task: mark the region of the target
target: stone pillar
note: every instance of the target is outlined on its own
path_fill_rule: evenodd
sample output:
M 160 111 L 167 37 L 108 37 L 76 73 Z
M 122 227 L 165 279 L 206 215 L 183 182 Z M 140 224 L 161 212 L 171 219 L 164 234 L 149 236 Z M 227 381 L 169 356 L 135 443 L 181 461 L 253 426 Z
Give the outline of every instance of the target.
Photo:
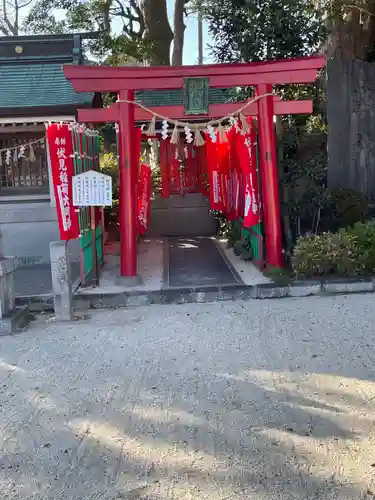
M 14 278 L 13 273 L 16 268 L 16 259 L 11 257 L 7 258 L 3 257 L 0 257 L 0 319 L 3 319 L 5 317 L 9 317 L 15 308 Z
M 0 335 L 8 335 L 14 333 L 27 324 L 28 320 L 28 308 L 26 307 L 16 309 L 15 302 L 14 271 L 17 267 L 17 259 L 13 257 L 4 257 L 3 248 L 2 234 L 0 229 Z
M 72 304 L 73 300 L 72 295 L 72 282 L 66 241 L 50 242 L 51 269 L 52 279 L 52 286 L 54 298 L 54 307 L 56 320 L 71 320 L 73 316 Z
M 15 305 L 14 277 L 13 273 L 16 268 L 16 259 L 12 257 L 8 258 L 0 257 L 0 336 L 9 335 L 16 332 L 28 322 L 27 311 L 27 307 L 16 310 Z

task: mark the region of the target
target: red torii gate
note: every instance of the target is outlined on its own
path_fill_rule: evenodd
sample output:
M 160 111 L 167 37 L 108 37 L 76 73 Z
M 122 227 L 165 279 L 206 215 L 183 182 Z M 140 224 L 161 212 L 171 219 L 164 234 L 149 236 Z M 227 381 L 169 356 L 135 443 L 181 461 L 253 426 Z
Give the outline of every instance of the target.
M 76 92 L 116 92 L 120 101 L 107 108 L 78 110 L 79 121 L 93 123 L 116 122 L 119 126 L 120 175 L 120 198 L 121 276 L 132 278 L 137 276 L 137 203 L 136 193 L 135 122 L 149 120 L 151 116 L 147 112 L 126 101 L 134 101 L 135 90 L 183 89 L 185 78 L 206 77 L 210 88 L 229 88 L 241 86 L 255 86 L 258 96 L 272 93 L 273 85 L 310 83 L 316 80 L 318 71 L 325 66 L 325 57 L 320 55 L 308 57 L 253 63 L 171 67 L 117 67 L 64 65 L 64 73 Z M 282 101 L 275 96 L 268 95 L 248 107 L 244 114 L 256 116 L 258 121 L 260 170 L 261 174 L 267 263 L 276 267 L 282 267 L 282 238 L 280 218 L 275 132 L 273 119 L 274 115 L 300 114 L 308 114 L 312 112 L 312 101 Z M 198 116 L 194 115 L 194 119 L 210 119 L 225 116 L 238 110 L 238 104 L 210 104 L 208 114 Z M 186 116 L 184 106 L 163 106 L 150 109 L 171 119 L 192 120 L 192 115 Z

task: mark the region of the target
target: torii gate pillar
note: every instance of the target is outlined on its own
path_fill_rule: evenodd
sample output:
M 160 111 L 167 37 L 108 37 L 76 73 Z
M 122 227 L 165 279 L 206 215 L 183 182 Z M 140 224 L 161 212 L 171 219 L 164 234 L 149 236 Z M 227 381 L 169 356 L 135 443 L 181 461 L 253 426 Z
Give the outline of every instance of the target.
M 280 208 L 277 161 L 276 144 L 274 121 L 274 108 L 272 95 L 267 95 L 258 101 L 258 132 L 260 168 L 263 201 L 262 206 L 264 217 L 264 223 L 265 239 L 267 246 L 267 263 L 272 266 L 278 268 L 283 268 L 282 249 L 282 238 Z M 260 84 L 256 86 L 256 95 L 272 94 L 272 84 Z
M 121 251 L 120 264 L 120 276 L 127 278 L 131 278 L 137 279 L 137 198 L 135 177 L 134 173 L 136 168 L 136 151 L 135 120 L 135 105 L 119 101 L 119 135 L 118 139 L 119 151 L 119 167 L 120 171 L 119 180 L 119 202 L 120 236 Z M 119 100 L 123 100 L 134 101 L 134 90 L 119 91 L 118 96 Z

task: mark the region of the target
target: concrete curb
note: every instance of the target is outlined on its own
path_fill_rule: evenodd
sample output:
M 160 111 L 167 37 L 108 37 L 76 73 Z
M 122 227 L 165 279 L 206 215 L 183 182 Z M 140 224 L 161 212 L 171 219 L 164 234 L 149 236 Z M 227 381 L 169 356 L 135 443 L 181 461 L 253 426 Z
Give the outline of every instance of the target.
M 17 307 L 28 306 L 30 312 L 40 313 L 43 312 L 54 312 L 54 298 L 52 294 L 38 294 L 40 295 L 28 296 L 16 296 L 15 302 Z
M 363 277 L 359 278 L 348 278 L 325 280 L 315 280 L 305 281 L 299 280 L 284 284 L 268 283 L 253 285 L 236 284 L 220 286 L 207 286 L 192 288 L 173 288 L 151 291 L 133 291 L 103 294 L 95 293 L 75 293 L 73 306 L 75 310 L 79 310 L 133 307 L 156 304 L 169 304 L 200 303 L 218 301 L 258 299 L 267 299 L 291 297 L 296 298 L 300 297 L 333 295 L 355 293 L 371 293 L 375 291 L 374 281 L 373 277 Z M 53 311 L 53 295 L 40 295 L 38 296 L 16 297 L 16 306 L 27 305 L 32 312 Z
M 0 326 L 0 336 L 4 336 L 11 335 L 20 331 L 29 323 L 30 319 L 29 311 L 28 306 L 22 306 L 20 307 L 16 307 L 14 311 L 8 316 L 1 319 Z
M 367 277 L 354 280 L 350 279 L 300 281 L 296 281 L 289 284 L 281 285 L 274 283 L 268 283 L 250 286 L 239 284 L 220 286 L 210 286 L 191 288 L 175 288 L 145 292 L 127 292 L 112 294 L 75 294 L 74 300 L 75 304 L 79 309 L 132 307 L 155 304 L 169 304 L 198 303 L 218 301 L 279 298 L 292 297 L 297 298 L 318 295 L 329 295 L 355 293 L 365 293 L 374 292 L 374 280 Z

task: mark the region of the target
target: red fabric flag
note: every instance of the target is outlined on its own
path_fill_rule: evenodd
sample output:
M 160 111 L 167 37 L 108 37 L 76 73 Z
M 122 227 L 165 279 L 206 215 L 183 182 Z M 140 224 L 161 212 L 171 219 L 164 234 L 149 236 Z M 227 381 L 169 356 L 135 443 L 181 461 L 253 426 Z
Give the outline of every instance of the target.
M 244 227 L 250 227 L 259 223 L 260 219 L 260 210 L 258 192 L 258 183 L 256 167 L 256 137 L 254 125 L 252 119 L 248 121 L 251 126 L 250 132 L 244 135 L 238 134 L 237 137 L 237 144 L 236 149 L 240 165 L 243 175 L 243 181 L 245 192 L 244 215 Z
M 229 159 L 229 142 L 224 143 L 218 143 L 216 151 L 217 152 L 217 156 L 219 175 L 220 188 L 222 200 L 222 211 L 227 217 L 229 212 L 228 187 Z
M 228 211 L 227 215 L 229 220 L 237 220 L 239 216 L 239 163 L 236 149 L 237 139 L 237 133 L 234 127 L 232 127 L 227 134 L 228 142 L 228 178 L 227 182 L 228 204 Z
M 138 186 L 138 222 L 139 234 L 144 235 L 148 228 L 150 215 L 151 182 L 151 169 L 147 164 L 142 164 L 140 168 L 140 176 Z
M 135 178 L 136 182 L 139 178 L 140 172 L 140 167 L 141 147 L 141 140 L 142 132 L 140 128 L 136 128 L 135 131 L 135 156 L 136 154 L 134 168 Z
M 72 134 L 67 125 L 52 124 L 47 129 L 47 138 L 51 165 L 53 185 L 56 203 L 57 216 L 61 240 L 70 240 L 79 237 L 79 225 L 78 214 L 75 212 L 72 201 L 72 179 L 74 172 Z
M 174 155 L 174 145 L 170 145 L 169 139 L 160 139 L 160 164 L 161 184 L 162 192 L 161 194 L 163 198 L 168 198 L 170 195 L 170 174 L 169 157 L 170 153 Z
M 180 168 L 180 149 L 179 144 L 170 145 L 171 149 L 171 161 L 170 159 L 171 165 L 171 183 L 173 187 L 173 192 L 177 192 L 181 191 Z
M 222 188 L 221 175 L 219 169 L 218 159 L 217 152 L 217 143 L 212 141 L 209 135 L 207 133 L 206 138 L 206 146 L 205 144 L 207 160 L 208 178 L 209 187 L 210 185 L 209 193 L 210 209 L 215 210 L 223 212 L 224 208 L 222 194 Z

